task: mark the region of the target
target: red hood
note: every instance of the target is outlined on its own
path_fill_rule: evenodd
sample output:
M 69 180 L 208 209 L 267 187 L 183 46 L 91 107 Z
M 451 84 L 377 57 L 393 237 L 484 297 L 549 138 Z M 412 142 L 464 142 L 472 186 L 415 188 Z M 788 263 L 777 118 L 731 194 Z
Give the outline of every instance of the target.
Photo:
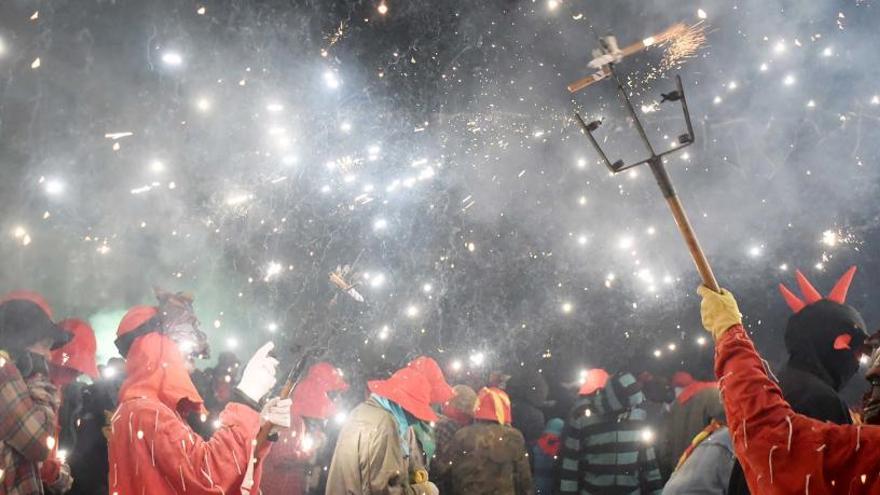
M 190 378 L 185 361 L 174 342 L 166 336 L 158 333 L 150 333 L 137 338 L 132 345 L 127 357 L 126 366 L 126 378 L 119 393 L 119 403 L 136 398 L 143 397 L 157 399 L 171 409 L 184 414 L 191 412 L 206 412 L 201 398 Z
M 343 392 L 347 390 L 348 386 L 339 370 L 327 362 L 320 362 L 311 367 L 305 379 L 296 386 L 291 396 L 292 400 L 291 413 L 296 416 L 320 419 L 329 419 L 336 411 L 336 406 L 328 395 L 329 392 Z
M 684 388 L 677 398 L 678 403 L 682 405 L 686 403 L 697 394 L 702 391 L 711 388 L 718 388 L 717 382 L 694 382 Z

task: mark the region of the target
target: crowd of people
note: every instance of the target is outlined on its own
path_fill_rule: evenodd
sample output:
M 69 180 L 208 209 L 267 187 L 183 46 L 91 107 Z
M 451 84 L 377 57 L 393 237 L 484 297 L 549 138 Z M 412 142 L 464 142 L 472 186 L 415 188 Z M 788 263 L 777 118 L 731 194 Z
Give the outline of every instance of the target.
M 665 377 L 635 370 L 588 370 L 572 393 L 572 405 L 562 417 L 548 417 L 554 405 L 542 373 L 509 376 L 501 372 L 452 386 L 435 359 L 421 355 L 387 376 L 367 381 L 359 404 L 345 414 L 339 399 L 353 390 L 340 369 L 325 360 L 310 364 L 287 397 L 275 397 L 277 362 L 268 343 L 243 364 L 233 353 L 221 353 L 212 369 L 195 369 L 197 359 L 208 355 L 207 338 L 199 328 L 190 295 L 157 291 L 158 305 L 131 307 L 118 325 L 116 344 L 121 356 L 97 366 L 95 333 L 86 321 L 74 318 L 55 321 L 51 307 L 39 293 L 14 291 L 0 299 L 0 494 L 153 494 L 202 493 L 285 494 L 530 495 L 601 494 L 878 493 L 880 483 L 880 403 L 880 337 L 870 336 L 859 312 L 845 301 L 856 268 L 849 269 L 825 297 L 798 271 L 799 295 L 780 285 L 783 298 L 793 312 L 784 331 L 789 360 L 774 377 L 753 347 L 732 294 L 700 287 L 702 323 L 716 341 L 715 381 L 700 381 L 682 370 Z M 840 390 L 857 374 L 862 359 L 867 358 L 870 388 L 858 413 L 841 398 Z

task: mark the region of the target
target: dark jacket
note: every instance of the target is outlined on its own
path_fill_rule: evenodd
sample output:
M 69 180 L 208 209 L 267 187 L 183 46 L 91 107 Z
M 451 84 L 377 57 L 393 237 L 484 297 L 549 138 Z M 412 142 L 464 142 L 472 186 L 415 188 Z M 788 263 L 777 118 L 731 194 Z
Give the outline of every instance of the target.
M 659 494 L 662 488 L 662 481 L 653 446 L 643 436 L 647 424 L 645 411 L 641 407 L 646 399 L 632 373 L 617 374 L 609 380 L 605 387 L 590 395 L 581 398 L 572 410 L 563 432 L 560 472 L 559 492 L 563 494 L 601 494 L 605 495 L 628 494 Z
M 119 388 L 123 377 L 119 376 L 114 380 L 102 379 L 95 383 L 84 388 L 82 395 L 82 407 L 76 421 L 76 442 L 68 460 L 74 480 L 73 486 L 67 495 L 109 494 L 108 483 L 109 467 L 107 441 L 103 429 L 109 427 L 109 417 L 116 408 Z
M 441 479 L 449 479 L 452 490 L 442 495 L 531 495 L 535 493 L 528 461 L 528 457 L 523 436 L 519 431 L 509 426 L 481 421 L 461 429 L 455 435 L 452 442 L 446 450 L 450 457 L 434 464 L 434 475 Z
M 664 433 L 665 445 L 661 454 L 661 471 L 671 473 L 678 463 L 679 459 L 690 444 L 692 439 L 714 420 L 723 420 L 724 412 L 718 387 L 714 383 L 697 382 L 685 388 L 674 403 L 668 416 Z
M 546 381 L 541 374 L 534 372 L 528 372 L 512 379 L 507 387 L 511 402 L 512 426 L 521 432 L 527 444 L 531 446 L 542 434 L 546 422 L 544 413 L 542 409 L 553 403 L 548 402 L 549 388 Z

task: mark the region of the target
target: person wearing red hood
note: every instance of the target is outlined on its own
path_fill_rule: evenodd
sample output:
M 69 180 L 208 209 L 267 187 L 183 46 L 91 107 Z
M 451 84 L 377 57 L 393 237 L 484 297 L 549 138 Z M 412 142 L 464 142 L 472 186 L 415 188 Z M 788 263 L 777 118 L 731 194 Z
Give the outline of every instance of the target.
M 453 389 L 448 383 L 438 363 L 432 358 L 425 356 L 419 356 L 407 365 L 421 373 L 427 378 L 430 388 L 430 401 L 433 406 L 442 407 L 454 397 L 455 393 Z M 437 441 L 433 427 L 435 423 L 417 422 L 412 427 L 414 435 L 419 445 L 419 451 L 423 454 L 418 457 L 413 457 L 409 460 L 419 469 L 429 471 L 430 465 L 436 454 Z
M 679 371 L 672 376 L 672 384 L 675 388 L 676 394 L 676 399 L 673 403 L 664 428 L 664 441 L 658 457 L 661 472 L 665 474 L 671 474 L 685 450 L 690 446 L 691 440 L 714 421 L 724 423 L 724 411 L 717 383 L 710 381 L 697 381 L 690 373 Z
M 48 361 L 52 349 L 64 345 L 71 337 L 50 320 L 51 311 L 43 298 L 11 296 L 4 297 L 0 307 L 0 494 L 33 495 L 44 493 L 40 472 L 41 463 L 49 459 L 56 443 L 55 428 L 59 402 L 57 390 L 48 379 L 49 372 Z M 56 470 L 54 479 L 49 479 L 50 487 L 59 489 L 69 485 L 69 477 Z
M 748 486 L 752 493 L 780 495 L 799 494 L 880 494 L 880 428 L 861 425 L 840 425 L 818 420 L 795 412 L 785 399 L 779 385 L 769 377 L 767 369 L 742 324 L 742 315 L 732 294 L 727 289 L 717 293 L 701 285 L 698 292 L 702 298 L 701 313 L 703 325 L 715 340 L 715 373 L 718 378 L 735 452 L 741 464 Z M 850 281 L 842 279 L 825 299 L 827 308 L 830 304 L 843 305 Z M 842 335 L 851 335 L 840 340 L 851 340 L 865 328 L 857 328 L 850 317 L 850 325 L 837 326 L 838 337 L 830 336 L 829 346 Z M 800 302 L 800 309 L 806 309 L 806 303 Z
M 331 395 L 347 391 L 349 387 L 339 369 L 326 362 L 319 362 L 312 366 L 303 380 L 297 384 L 292 393 L 291 418 L 291 428 L 279 432 L 279 438 L 272 450 L 264 461 L 264 471 L 261 487 L 263 495 L 302 495 L 312 492 L 317 483 L 320 470 L 312 469 L 317 465 L 318 455 L 325 443 L 324 424 L 337 413 L 337 407 Z
M 190 411 L 204 411 L 203 402 L 189 376 L 187 357 L 201 351 L 192 347 L 203 335 L 198 332 L 196 321 L 190 310 L 177 312 L 150 306 L 137 306 L 130 309 L 119 324 L 116 346 L 126 359 L 126 377 L 119 394 L 119 405 L 112 418 L 109 440 L 109 492 L 123 495 L 148 494 L 220 494 L 257 493 L 266 446 L 254 453 L 258 430 L 265 422 L 284 427 L 289 426 L 290 400 L 271 399 L 260 411 L 259 402 L 274 386 L 278 361 L 268 355 L 273 347 L 271 342 L 260 348 L 247 364 L 233 398 L 220 415 L 221 425 L 209 441 L 203 441 L 183 420 Z
M 452 489 L 448 494 L 457 495 L 485 494 L 502 495 L 531 495 L 535 494 L 525 441 L 522 434 L 510 425 L 512 421 L 510 399 L 502 389 L 484 387 L 479 392 L 474 413 L 474 424 L 460 429 L 455 435 L 447 450 L 449 457 L 445 462 L 438 462 L 435 468 L 437 479 L 449 478 Z
M 71 335 L 71 340 L 63 346 L 52 351 L 49 362 L 50 380 L 61 392 L 61 400 L 56 429 L 57 442 L 51 458 L 44 462 L 40 472 L 47 484 L 58 477 L 59 470 L 63 473 L 68 473 L 74 477 L 67 485 L 51 491 L 64 494 L 75 482 L 78 469 L 94 469 L 93 460 L 72 458 L 67 464 L 68 453 L 74 452 L 77 438 L 77 423 L 82 407 L 82 396 L 84 385 L 76 381 L 80 375 L 88 375 L 93 381 L 99 377 L 96 362 L 96 342 L 93 329 L 83 320 L 72 318 L 59 322 L 59 327 Z M 73 467 L 75 460 L 79 460 L 77 468 Z
M 431 422 L 439 419 L 431 407 L 431 384 L 427 378 L 413 367 L 404 367 L 387 379 L 367 382 L 371 396 L 350 413 L 339 435 L 329 470 L 326 495 L 438 495 L 437 487 L 428 479 L 428 473 L 412 461 L 422 456 L 412 426 L 420 422 Z

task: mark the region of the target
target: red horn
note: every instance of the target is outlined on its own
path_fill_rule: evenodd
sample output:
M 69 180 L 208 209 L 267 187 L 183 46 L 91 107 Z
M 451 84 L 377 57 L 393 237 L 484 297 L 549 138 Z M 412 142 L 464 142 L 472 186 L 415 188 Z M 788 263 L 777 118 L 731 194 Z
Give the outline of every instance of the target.
M 827 299 L 840 304 L 844 304 L 847 296 L 848 290 L 852 281 L 857 268 L 856 266 L 852 266 L 845 272 L 837 282 L 832 290 L 828 295 Z
M 783 297 L 788 305 L 794 313 L 797 313 L 807 305 L 783 284 L 779 283 L 779 289 Z
M 808 304 L 812 304 L 822 299 L 822 295 L 815 289 L 802 273 L 798 270 L 796 273 L 796 278 L 802 294 L 806 303 Z

